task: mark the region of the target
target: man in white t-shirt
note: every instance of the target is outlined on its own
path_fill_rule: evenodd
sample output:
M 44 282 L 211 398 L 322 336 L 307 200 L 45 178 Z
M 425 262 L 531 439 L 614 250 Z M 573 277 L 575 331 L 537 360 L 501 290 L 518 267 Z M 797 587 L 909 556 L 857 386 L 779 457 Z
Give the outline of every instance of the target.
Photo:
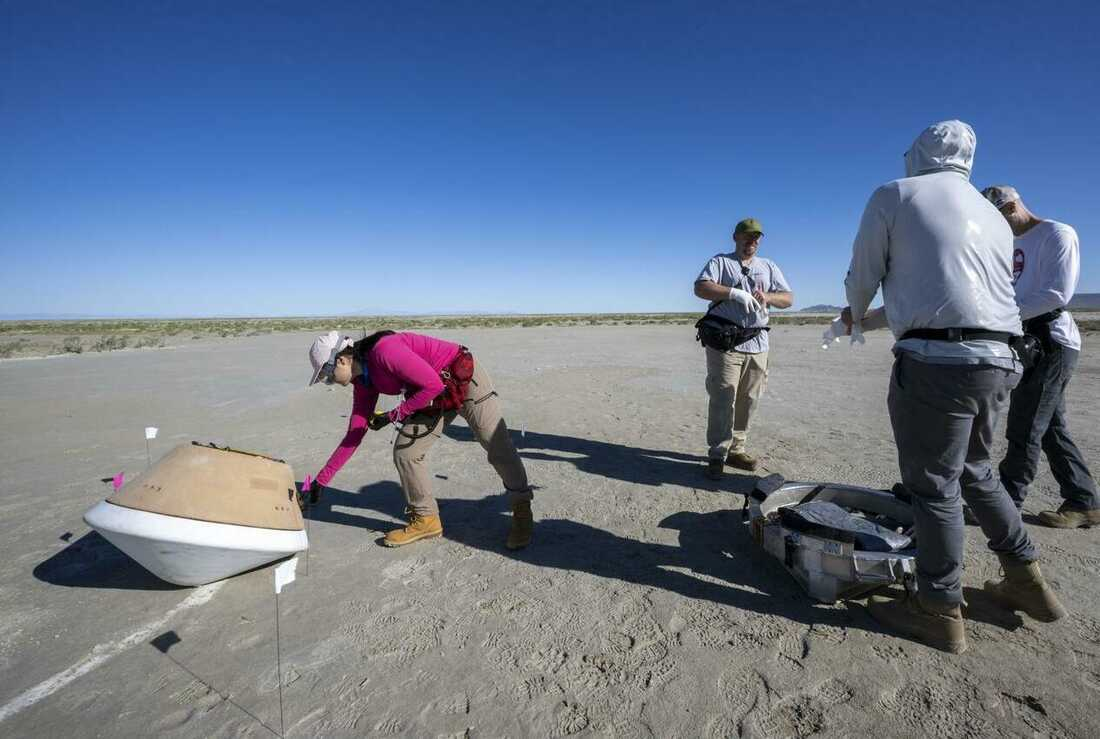
M 1014 233 L 1013 278 L 1016 299 L 1026 332 L 1040 339 L 1044 355 L 1012 392 L 1006 434 L 1009 448 L 999 468 L 1000 479 L 1017 506 L 1021 508 L 1028 488 L 1036 476 L 1041 452 L 1045 453 L 1064 502 L 1057 511 L 1042 511 L 1038 517 L 1043 524 L 1063 529 L 1100 525 L 1100 492 L 1079 449 L 1070 436 L 1066 417 L 1065 392 L 1077 363 L 1082 339 L 1072 315 L 1066 309 L 1077 287 L 1080 269 L 1079 245 L 1076 231 L 1064 223 L 1038 218 L 1024 204 L 1015 188 L 1007 186 L 987 187 L 982 193 L 1001 213 Z
M 718 253 L 708 261 L 695 282 L 694 295 L 710 302 L 709 314 L 748 331 L 746 338 L 728 349 L 705 345 L 707 368 L 706 386 L 709 397 L 707 438 L 708 448 L 707 476 L 713 480 L 721 479 L 724 464 L 751 471 L 757 467 L 758 461 L 746 448 L 748 427 L 757 404 L 766 387 L 769 345 L 768 332 L 768 307 L 787 308 L 793 304 L 793 294 L 778 266 L 771 260 L 757 256 L 763 233 L 760 221 L 747 217 L 736 225 L 733 235 L 735 250 L 731 253 Z

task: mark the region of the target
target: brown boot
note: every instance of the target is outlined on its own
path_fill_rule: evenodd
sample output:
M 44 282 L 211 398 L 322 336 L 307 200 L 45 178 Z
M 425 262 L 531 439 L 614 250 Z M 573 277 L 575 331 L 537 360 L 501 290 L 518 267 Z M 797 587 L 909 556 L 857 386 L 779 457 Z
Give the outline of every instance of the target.
M 743 451 L 730 451 L 726 459 L 726 464 L 731 466 L 749 471 L 754 471 L 758 465 L 758 459 Z
M 868 605 L 868 609 L 875 620 L 891 630 L 903 634 L 934 648 L 954 654 L 962 653 L 967 647 L 964 624 L 960 606 L 927 606 L 921 603 L 918 595 L 911 595 L 901 600 L 876 600 L 873 596 Z
M 1001 562 L 1005 577 L 1002 581 L 987 581 L 984 586 L 984 592 L 1001 607 L 1013 611 L 1022 611 L 1038 621 L 1049 622 L 1057 621 L 1065 616 L 1067 612 L 1042 576 L 1037 561 L 1026 564 L 1012 563 L 1001 557 Z
M 521 500 L 512 503 L 512 522 L 505 546 L 510 550 L 515 550 L 523 548 L 530 544 L 533 533 L 533 516 L 531 508 L 531 501 Z
M 1100 509 L 1084 509 L 1063 505 L 1056 511 L 1041 511 L 1038 516 L 1041 523 L 1049 527 L 1070 529 L 1095 526 L 1100 525 Z
M 705 474 L 707 478 L 714 481 L 718 481 L 722 479 L 724 473 L 723 462 L 720 458 L 718 459 L 710 459 L 705 470 Z
M 436 515 L 428 515 L 422 516 L 409 511 L 409 524 L 402 529 L 392 530 L 385 535 L 383 542 L 386 547 L 397 547 L 412 543 L 427 538 L 432 538 L 441 536 L 443 532 L 440 517 Z

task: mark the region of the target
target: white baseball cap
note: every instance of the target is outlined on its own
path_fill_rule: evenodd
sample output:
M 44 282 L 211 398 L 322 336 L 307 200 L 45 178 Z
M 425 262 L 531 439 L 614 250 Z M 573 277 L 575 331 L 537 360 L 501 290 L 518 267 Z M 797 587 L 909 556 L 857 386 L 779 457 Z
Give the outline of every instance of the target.
M 341 337 L 337 331 L 331 331 L 314 340 L 309 351 L 310 361 L 314 370 L 309 385 L 315 384 L 319 379 L 325 365 L 334 363 L 336 355 L 342 350 L 353 343 L 349 337 Z
M 1004 185 L 989 186 L 982 191 L 982 195 L 994 205 L 998 209 L 1012 202 L 1020 200 L 1020 196 L 1014 187 Z

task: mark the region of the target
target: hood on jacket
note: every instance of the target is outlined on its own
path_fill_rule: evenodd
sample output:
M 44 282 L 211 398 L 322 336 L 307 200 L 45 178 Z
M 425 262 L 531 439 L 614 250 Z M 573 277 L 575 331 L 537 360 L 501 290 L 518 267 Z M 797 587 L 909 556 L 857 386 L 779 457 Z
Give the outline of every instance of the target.
M 933 124 L 924 130 L 917 138 L 905 156 L 906 178 L 943 171 L 951 171 L 958 172 L 969 178 L 972 166 L 976 144 L 976 137 L 972 128 L 967 124 L 958 120 L 949 120 Z

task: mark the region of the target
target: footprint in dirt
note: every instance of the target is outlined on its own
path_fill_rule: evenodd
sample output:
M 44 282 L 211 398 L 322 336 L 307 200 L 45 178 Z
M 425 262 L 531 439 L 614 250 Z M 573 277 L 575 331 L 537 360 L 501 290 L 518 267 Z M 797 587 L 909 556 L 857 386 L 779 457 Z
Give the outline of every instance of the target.
M 737 725 L 744 735 L 772 739 L 780 737 L 808 737 L 827 729 L 828 720 L 831 710 L 852 700 L 855 694 L 851 686 L 836 678 L 831 678 L 810 690 L 787 697 L 777 702 L 770 702 L 762 692 L 763 683 L 758 675 L 751 670 L 731 673 L 722 686 L 722 691 L 733 708 L 729 718 L 738 720 Z
M 754 669 L 741 667 L 728 670 L 719 680 L 719 691 L 728 703 L 728 712 L 727 716 L 735 727 L 739 724 L 742 718 L 755 708 L 759 701 L 764 684 L 760 677 Z
M 803 695 L 782 701 L 771 708 L 754 710 L 745 723 L 745 737 L 761 737 L 765 739 L 776 739 L 792 737 L 809 737 L 826 729 L 826 721 L 823 707 L 809 696 Z
M 718 716 L 711 720 L 704 729 L 703 736 L 707 739 L 739 739 L 742 735 L 739 721 L 729 716 Z
M 563 737 L 579 733 L 589 726 L 589 718 L 586 709 L 578 704 L 562 701 L 554 715 L 554 727 L 550 733 L 550 737 Z
M 150 727 L 154 733 L 159 733 L 178 729 L 188 723 L 194 713 L 194 709 L 190 708 L 183 708 L 172 712 L 162 717 Z
M 403 725 L 397 718 L 389 718 L 375 725 L 374 731 L 379 734 L 386 735 L 396 735 L 402 733 Z

